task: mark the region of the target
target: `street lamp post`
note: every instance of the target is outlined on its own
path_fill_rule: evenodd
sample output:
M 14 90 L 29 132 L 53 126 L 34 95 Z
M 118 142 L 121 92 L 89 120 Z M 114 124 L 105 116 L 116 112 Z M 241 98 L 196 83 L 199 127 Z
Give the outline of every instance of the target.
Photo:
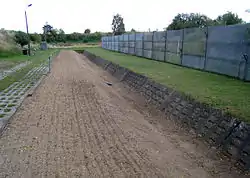
M 26 24 L 26 28 L 28 39 L 28 53 L 29 57 L 31 54 L 31 50 L 30 47 L 31 49 L 30 44 L 30 38 L 28 24 L 27 13 L 25 9 L 25 16 Z M 31 4 L 30 4 L 26 7 L 30 7 L 33 5 Z

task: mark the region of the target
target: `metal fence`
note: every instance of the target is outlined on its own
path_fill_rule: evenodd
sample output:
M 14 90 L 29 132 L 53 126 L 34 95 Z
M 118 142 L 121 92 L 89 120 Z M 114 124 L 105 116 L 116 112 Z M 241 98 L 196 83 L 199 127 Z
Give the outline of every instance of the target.
M 245 24 L 243 25 L 219 26 L 200 28 L 191 28 L 173 31 L 155 32 L 150 32 L 126 34 L 118 36 L 107 36 L 102 38 L 102 48 L 128 54 L 149 58 L 154 60 L 167 62 L 202 70 L 235 77 L 244 80 L 250 81 L 250 64 L 249 60 L 250 52 L 249 34 L 250 24 Z

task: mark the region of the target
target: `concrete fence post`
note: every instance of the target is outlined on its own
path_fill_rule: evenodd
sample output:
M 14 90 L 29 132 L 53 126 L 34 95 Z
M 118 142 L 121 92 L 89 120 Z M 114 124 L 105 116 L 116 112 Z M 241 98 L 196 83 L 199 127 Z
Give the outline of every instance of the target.
M 185 29 L 182 29 L 182 32 L 181 37 L 182 35 L 181 40 L 181 44 L 179 49 L 180 53 L 181 63 L 180 63 L 182 66 L 183 62 L 183 53 L 184 49 L 183 51 L 184 45 L 184 39 Z
M 133 34 L 135 35 L 134 38 L 134 54 L 136 57 L 136 32 Z
M 124 38 L 124 34 L 122 34 L 122 53 L 125 53 L 125 47 Z
M 142 34 L 142 57 L 144 57 L 144 31 Z
M 154 37 L 155 31 L 153 31 L 152 36 L 152 41 L 151 54 L 151 59 L 153 59 L 154 55 L 153 57 L 154 49 Z
M 205 32 L 205 39 L 204 54 L 204 65 L 203 70 L 206 70 L 207 58 L 207 53 L 208 39 L 208 27 L 206 27 L 205 30 L 204 34 Z
M 120 41 L 119 43 L 120 39 L 119 41 L 120 36 L 120 34 L 117 39 L 117 51 L 120 52 Z
M 166 62 L 166 58 L 167 48 L 167 31 L 166 29 L 164 36 L 165 41 L 164 48 L 164 62 Z

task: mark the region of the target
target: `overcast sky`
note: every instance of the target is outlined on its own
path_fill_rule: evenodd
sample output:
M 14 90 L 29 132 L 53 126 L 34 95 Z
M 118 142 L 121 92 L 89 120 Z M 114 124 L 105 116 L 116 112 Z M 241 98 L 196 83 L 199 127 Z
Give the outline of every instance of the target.
M 30 32 L 42 32 L 42 27 L 46 21 L 55 28 L 62 28 L 66 33 L 77 32 L 84 32 L 85 28 L 90 28 L 92 32 L 97 31 L 101 31 L 106 32 L 111 31 L 112 18 L 115 13 L 120 13 L 124 19 L 125 26 L 126 30 L 131 30 L 133 27 L 135 30 L 146 31 L 149 29 L 154 30 L 158 29 L 160 31 L 170 23 L 174 16 L 178 13 L 188 13 L 192 12 L 203 13 L 211 18 L 215 18 L 220 15 L 228 11 L 232 11 L 238 14 L 244 21 L 250 22 L 250 13 L 245 12 L 246 9 L 250 8 L 250 0 L 152 0 L 106 0 L 0 0 L 0 28 L 3 28 L 11 30 L 21 30 L 25 31 L 25 21 L 24 14 L 25 4 L 28 2 L 34 4 L 29 8 L 27 9 Z

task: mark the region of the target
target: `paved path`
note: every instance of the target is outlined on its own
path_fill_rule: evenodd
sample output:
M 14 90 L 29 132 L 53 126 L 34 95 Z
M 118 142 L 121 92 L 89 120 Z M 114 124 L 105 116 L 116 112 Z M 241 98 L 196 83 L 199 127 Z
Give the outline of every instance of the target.
M 190 177 L 194 178 L 213 177 L 236 177 L 237 175 L 225 168 L 216 168 L 217 161 L 211 160 L 205 155 L 206 151 L 196 148 L 195 144 L 179 135 L 179 131 L 175 130 L 173 125 L 158 123 L 158 119 L 145 111 L 140 110 L 132 100 L 131 95 L 126 95 L 118 84 L 111 86 L 105 84 L 105 80 L 116 82 L 113 78 L 83 57 L 72 51 L 62 51 L 54 61 L 52 71 L 32 97 L 26 99 L 22 106 L 12 119 L 11 123 L 0 139 L 0 177 L 67 177 L 71 178 L 76 177 L 170 177 Z

